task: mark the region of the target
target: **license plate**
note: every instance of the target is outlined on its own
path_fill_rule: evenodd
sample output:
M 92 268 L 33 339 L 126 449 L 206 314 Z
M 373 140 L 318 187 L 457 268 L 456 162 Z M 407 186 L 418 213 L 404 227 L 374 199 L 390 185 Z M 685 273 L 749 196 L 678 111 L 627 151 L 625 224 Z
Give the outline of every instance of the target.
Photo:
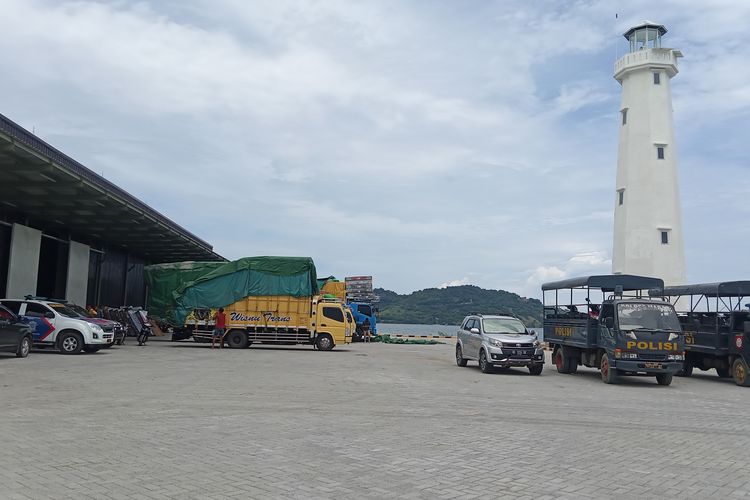
M 662 364 L 660 363 L 648 362 L 644 364 L 646 368 L 651 368 L 660 369 L 662 368 Z

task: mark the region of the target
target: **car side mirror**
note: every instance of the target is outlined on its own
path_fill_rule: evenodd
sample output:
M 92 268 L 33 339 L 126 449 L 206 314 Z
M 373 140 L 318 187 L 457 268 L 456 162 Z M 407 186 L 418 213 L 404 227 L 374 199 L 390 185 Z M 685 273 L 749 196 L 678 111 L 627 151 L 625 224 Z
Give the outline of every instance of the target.
M 606 317 L 604 321 L 605 326 L 610 329 L 614 327 L 614 318 L 610 316 L 608 317 Z
M 480 330 L 479 329 L 475 327 L 476 328 L 471 328 L 470 331 L 473 334 L 480 334 Z
M 50 311 L 48 311 L 44 313 L 44 317 L 48 319 L 54 319 L 55 317 L 55 313 Z

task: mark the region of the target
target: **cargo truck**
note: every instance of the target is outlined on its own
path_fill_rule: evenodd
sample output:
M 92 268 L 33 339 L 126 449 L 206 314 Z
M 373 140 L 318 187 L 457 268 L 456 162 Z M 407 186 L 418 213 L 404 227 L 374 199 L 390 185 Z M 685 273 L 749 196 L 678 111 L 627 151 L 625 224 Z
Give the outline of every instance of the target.
M 685 354 L 684 337 L 673 305 L 661 299 L 649 299 L 649 289 L 664 290 L 662 279 L 629 275 L 599 275 L 547 283 L 542 286 L 544 309 L 544 338 L 553 349 L 552 358 L 558 373 L 575 374 L 579 365 L 598 368 L 603 382 L 610 384 L 617 382 L 619 377 L 625 375 L 637 375 L 654 376 L 659 385 L 671 385 L 673 375 L 681 369 Z
M 333 276 L 319 280 L 321 293 L 332 296 L 345 303 L 350 309 L 356 323 L 356 330 L 354 336 L 354 341 L 362 341 L 364 337 L 364 332 L 367 328 L 372 335 L 377 335 L 377 316 L 378 309 L 372 304 L 377 298 L 372 292 L 372 276 L 347 277 L 344 282 L 338 281 Z
M 720 378 L 732 377 L 737 385 L 746 387 L 750 386 L 750 311 L 743 309 L 742 303 L 750 294 L 750 281 L 723 282 L 672 286 L 649 291 L 652 296 L 668 297 L 675 306 L 685 335 L 686 356 L 682 370 L 676 375 L 690 377 L 694 368 L 704 371 L 714 368 Z
M 351 343 L 352 333 L 347 322 L 347 312 L 341 303 L 333 299 L 323 299 L 318 296 L 310 297 L 276 296 L 250 296 L 224 307 L 227 320 L 227 326 L 224 341 L 230 348 L 246 348 L 255 343 L 284 345 L 305 344 L 312 345 L 319 350 L 328 351 L 339 345 Z M 197 341 L 210 342 L 213 330 L 213 321 L 210 316 L 185 326 L 188 333 Z

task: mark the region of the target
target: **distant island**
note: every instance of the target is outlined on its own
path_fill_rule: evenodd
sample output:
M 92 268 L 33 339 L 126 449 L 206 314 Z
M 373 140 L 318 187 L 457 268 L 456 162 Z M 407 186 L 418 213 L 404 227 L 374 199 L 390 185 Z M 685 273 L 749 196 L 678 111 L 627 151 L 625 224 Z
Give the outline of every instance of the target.
M 385 323 L 430 324 L 458 325 L 467 314 L 474 313 L 494 314 L 501 313 L 513 313 L 524 321 L 527 326 L 534 327 L 541 326 L 543 307 L 539 300 L 525 298 L 513 293 L 502 290 L 490 290 L 471 285 L 463 285 L 444 288 L 431 288 L 413 292 L 407 295 L 401 295 L 389 290 L 378 288 L 374 291 L 380 298 L 378 320 Z

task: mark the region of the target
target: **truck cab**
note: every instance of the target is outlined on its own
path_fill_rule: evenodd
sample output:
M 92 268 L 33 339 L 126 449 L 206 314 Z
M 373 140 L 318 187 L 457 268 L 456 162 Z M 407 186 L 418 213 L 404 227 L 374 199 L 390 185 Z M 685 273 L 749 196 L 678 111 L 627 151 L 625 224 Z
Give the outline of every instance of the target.
M 365 329 L 369 329 L 372 335 L 377 335 L 377 320 L 376 316 L 377 310 L 371 303 L 355 302 L 349 302 L 348 305 L 351 309 L 356 323 L 357 324 L 356 335 L 357 340 L 362 340 Z
M 576 373 L 578 365 L 599 368 L 604 383 L 616 383 L 619 377 L 625 375 L 639 375 L 654 376 L 660 385 L 670 385 L 674 374 L 681 369 L 685 354 L 684 336 L 674 308 L 668 301 L 648 299 L 647 291 L 652 288 L 663 289 L 663 281 L 655 278 L 626 275 L 604 275 L 572 279 L 543 285 L 544 303 L 544 337 L 553 349 L 553 360 L 559 373 Z

